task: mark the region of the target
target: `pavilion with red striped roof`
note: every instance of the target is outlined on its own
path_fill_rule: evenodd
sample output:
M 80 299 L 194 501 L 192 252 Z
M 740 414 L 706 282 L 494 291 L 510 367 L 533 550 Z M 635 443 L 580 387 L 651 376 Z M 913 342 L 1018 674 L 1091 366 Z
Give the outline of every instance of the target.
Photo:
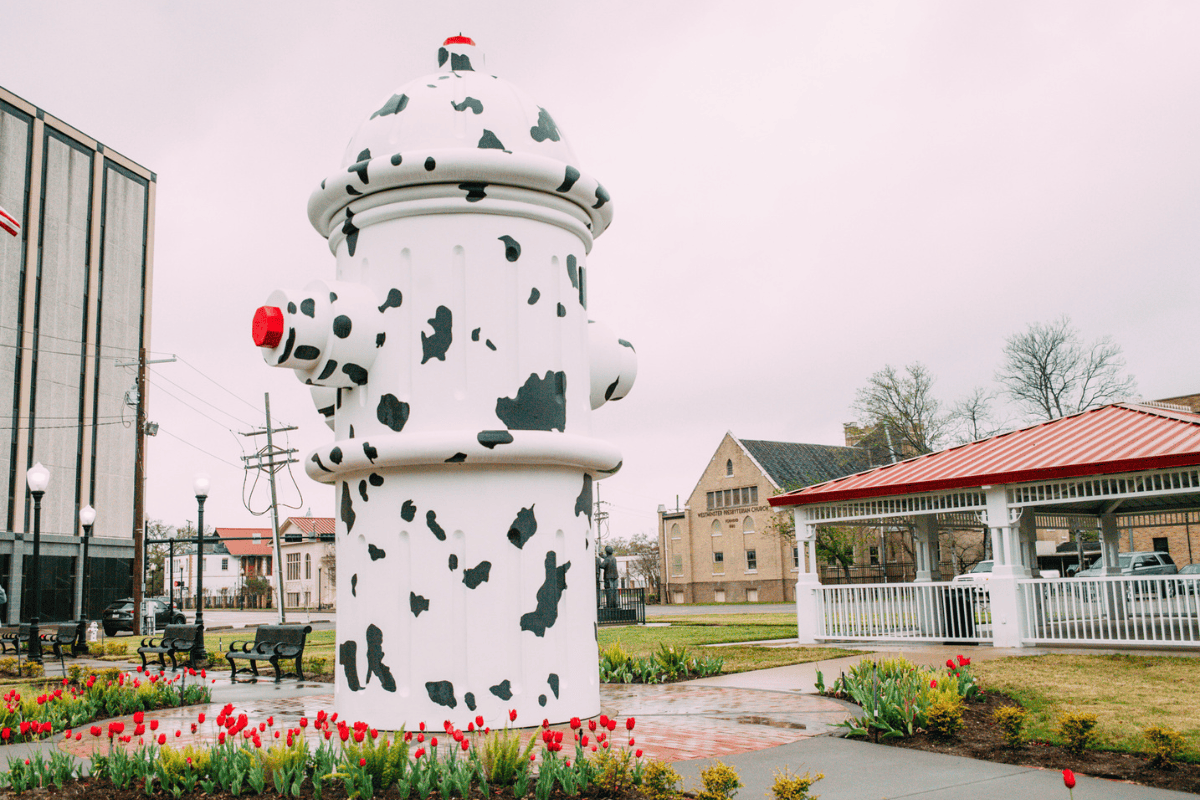
M 992 631 L 996 645 L 1021 646 L 1037 639 L 1015 622 L 1030 622 L 1030 616 L 1018 601 L 1016 583 L 1036 579 L 1036 516 L 1060 515 L 1099 519 L 1105 576 L 1119 577 L 1119 538 L 1115 514 L 1119 511 L 1123 518 L 1200 508 L 1200 415 L 1180 407 L 1150 403 L 1116 403 L 1000 435 L 817 484 L 769 499 L 776 511 L 793 511 L 798 544 L 804 554 L 798 584 L 798 604 L 803 584 L 815 592 L 819 587 L 815 539 L 817 526 L 856 523 L 912 523 L 917 546 L 917 582 L 929 582 L 933 548 L 939 529 L 966 520 L 989 529 L 995 557 L 988 597 L 996 623 Z M 1116 641 L 1108 632 L 1103 641 Z

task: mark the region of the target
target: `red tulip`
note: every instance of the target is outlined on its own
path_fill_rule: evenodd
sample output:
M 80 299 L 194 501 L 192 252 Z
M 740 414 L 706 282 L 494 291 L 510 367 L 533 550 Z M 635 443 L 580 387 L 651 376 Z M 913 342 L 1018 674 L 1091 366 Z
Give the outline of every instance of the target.
M 165 745 L 166 741 L 166 737 L 165 733 L 159 735 L 158 740 L 158 744 L 161 746 Z
M 144 711 L 138 711 L 133 714 L 133 721 L 137 724 L 142 724 L 144 720 Z
M 637 751 L 636 749 L 635 757 L 640 758 L 642 757 L 643 753 L 642 749 L 638 749 Z
M 572 717 L 570 721 L 570 728 L 573 730 L 580 728 L 582 725 L 581 721 L 579 717 Z
M 931 680 L 930 687 L 931 688 L 936 689 L 937 687 L 937 681 L 935 680 Z
M 475 726 L 482 728 L 484 725 L 484 718 L 480 715 L 475 718 Z
M 102 732 L 101 726 L 94 725 L 90 727 L 89 731 L 93 737 L 94 736 L 99 737 Z
M 955 668 L 955 664 L 953 660 L 949 659 L 946 661 L 946 665 L 948 669 L 952 670 Z
M 1064 784 L 1069 789 L 1073 789 L 1077 783 L 1073 772 L 1069 769 L 1065 769 L 1062 771 Z
M 156 731 L 159 726 L 159 720 L 150 720 L 149 726 L 151 731 Z
M 633 730 L 635 726 L 635 718 L 629 717 L 626 721 L 626 728 L 629 732 Z
M 198 714 L 198 723 L 202 724 L 205 722 L 206 716 L 203 712 Z
M 308 719 L 305 717 L 301 717 L 299 720 L 299 724 L 301 728 L 306 728 L 308 725 Z
M 367 762 L 365 758 L 360 758 L 359 764 L 360 768 L 365 767 Z
M 431 737 L 431 747 L 436 748 L 438 743 L 438 741 L 436 737 Z
M 511 709 L 513 710 L 510 710 L 509 715 L 510 722 L 515 720 L 517 716 L 517 713 L 515 709 Z

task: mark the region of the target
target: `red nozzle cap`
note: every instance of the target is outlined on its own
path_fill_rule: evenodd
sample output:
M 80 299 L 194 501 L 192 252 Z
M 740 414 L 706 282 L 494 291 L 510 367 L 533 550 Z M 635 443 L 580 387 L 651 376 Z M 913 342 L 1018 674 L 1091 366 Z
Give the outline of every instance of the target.
M 256 310 L 253 318 L 252 333 L 254 344 L 259 347 L 266 348 L 275 348 L 282 339 L 284 328 L 284 317 L 281 309 L 273 306 L 262 306 Z
M 445 45 L 460 44 L 465 44 L 473 46 L 475 45 L 474 41 L 471 38 L 460 35 L 456 36 L 453 36 L 446 39 L 443 44 Z

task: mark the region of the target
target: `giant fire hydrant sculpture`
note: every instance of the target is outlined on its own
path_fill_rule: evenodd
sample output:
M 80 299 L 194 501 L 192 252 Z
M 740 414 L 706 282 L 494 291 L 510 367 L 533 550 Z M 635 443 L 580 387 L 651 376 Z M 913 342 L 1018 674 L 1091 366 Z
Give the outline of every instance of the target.
M 336 486 L 339 514 L 337 540 L 338 659 L 335 705 L 343 717 L 390 729 L 419 722 L 483 718 L 498 725 L 513 708 L 529 722 L 599 714 L 591 520 L 593 481 L 621 467 L 617 448 L 590 437 L 590 410 L 626 395 L 637 371 L 633 347 L 587 319 L 587 252 L 611 220 L 612 206 L 604 187 L 582 171 L 551 115 L 510 84 L 483 71 L 483 59 L 470 39 L 452 36 L 438 51 L 439 72 L 405 84 L 371 114 L 351 139 L 342 168 L 325 179 L 309 199 L 309 218 L 336 255 L 336 282 L 315 281 L 300 291 L 275 291 L 254 316 L 254 338 L 269 365 L 295 369 L 335 433 L 335 442 L 308 455 L 305 466 L 311 478 Z

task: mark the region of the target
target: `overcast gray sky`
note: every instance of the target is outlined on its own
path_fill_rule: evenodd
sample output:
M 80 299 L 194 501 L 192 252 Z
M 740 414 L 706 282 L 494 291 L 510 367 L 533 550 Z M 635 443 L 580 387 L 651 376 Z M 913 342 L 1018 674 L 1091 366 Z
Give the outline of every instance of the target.
M 687 497 L 726 429 L 743 438 L 840 444 L 856 388 L 885 363 L 925 362 L 947 402 L 992 381 L 1006 336 L 1066 312 L 1089 340 L 1109 333 L 1122 347 L 1145 398 L 1200 392 L 1196 313 L 1200 282 L 1200 4 L 1193 2 L 622 2 L 488 2 L 394 2 L 6 2 L 0 41 L 0 84 L 158 173 L 152 349 L 184 360 L 153 369 L 149 416 L 163 427 L 149 448 L 148 515 L 176 524 L 195 517 L 193 474 L 211 475 L 206 523 L 223 526 L 262 525 L 242 507 L 241 431 L 262 422 L 262 395 L 269 390 L 275 417 L 300 427 L 289 439 L 304 454 L 330 436 L 292 372 L 265 367 L 250 339 L 250 317 L 272 289 L 333 277 L 334 258 L 305 218 L 307 195 L 334 169 L 353 130 L 401 84 L 435 70 L 437 45 L 460 30 L 486 52 L 489 70 L 520 86 L 551 112 L 586 169 L 610 189 L 616 218 L 589 256 L 589 313 L 638 347 L 639 380 L 627 399 L 595 412 L 597 434 L 622 447 L 626 467 L 600 485 L 618 535 L 656 531 L 656 506 Z M 280 499 L 332 516 L 332 493 L 295 467 L 302 500 L 289 485 Z M 268 500 L 261 486 L 251 504 L 260 511 Z

